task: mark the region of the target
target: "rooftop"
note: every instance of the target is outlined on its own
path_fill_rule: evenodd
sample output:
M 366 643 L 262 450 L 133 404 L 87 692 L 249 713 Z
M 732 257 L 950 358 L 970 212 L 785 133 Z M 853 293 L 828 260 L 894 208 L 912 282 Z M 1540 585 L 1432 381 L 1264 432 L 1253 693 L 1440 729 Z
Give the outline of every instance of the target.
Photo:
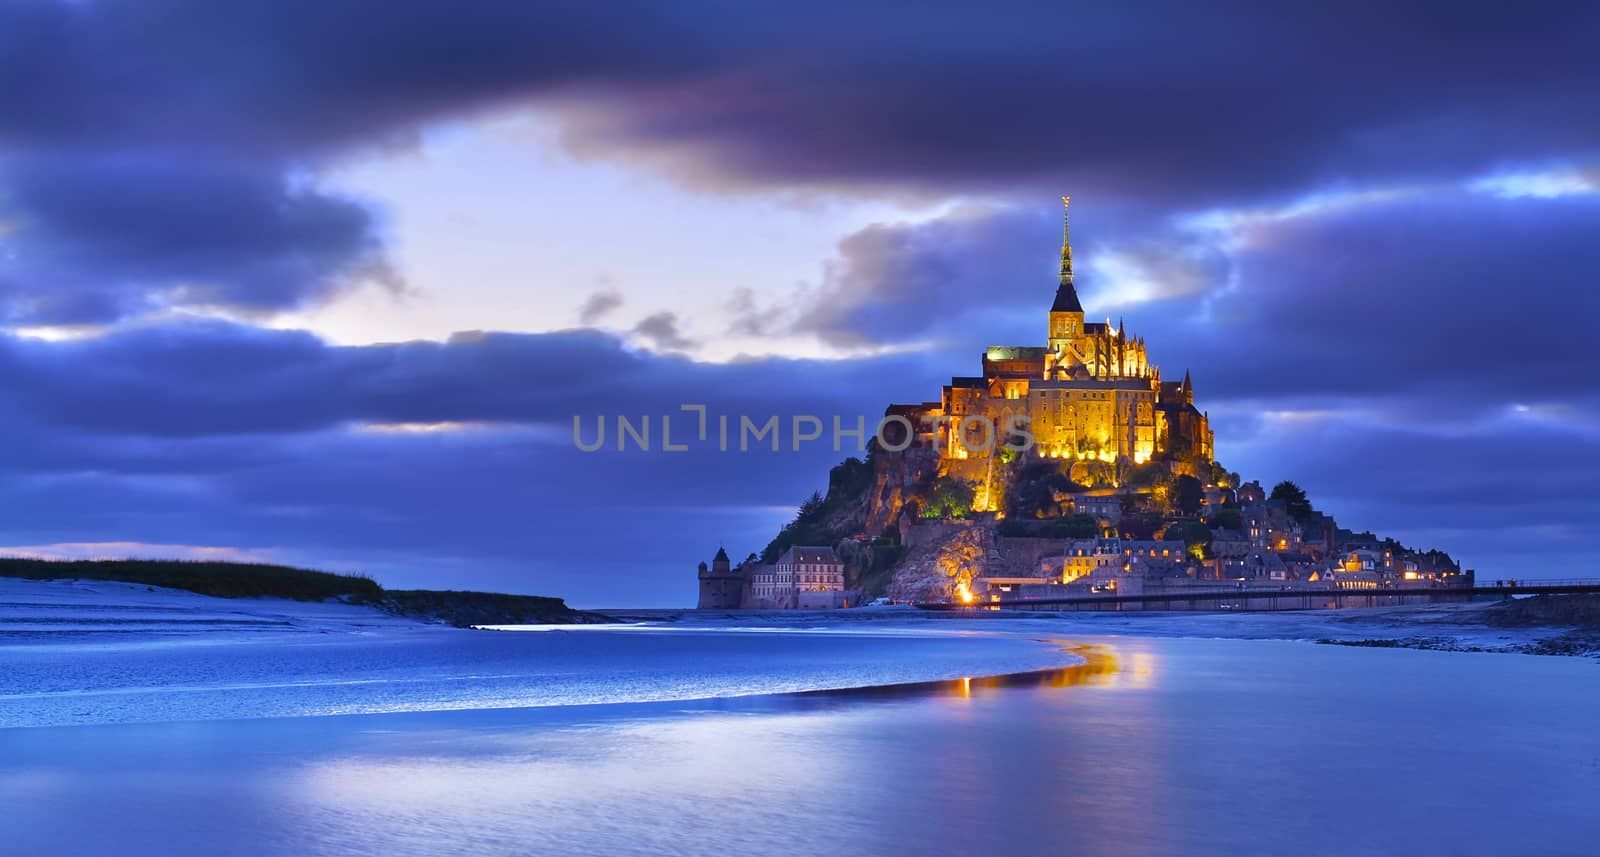
M 1084 312 L 1074 286 L 1071 282 L 1063 282 L 1059 286 L 1050 310 L 1051 313 L 1063 312 L 1080 313 Z

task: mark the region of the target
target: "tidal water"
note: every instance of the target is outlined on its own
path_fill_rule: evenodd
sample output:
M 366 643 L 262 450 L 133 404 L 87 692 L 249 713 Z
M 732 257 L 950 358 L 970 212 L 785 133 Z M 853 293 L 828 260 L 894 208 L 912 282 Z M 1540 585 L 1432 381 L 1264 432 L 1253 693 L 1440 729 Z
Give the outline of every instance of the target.
M 235 654 L 150 646 L 130 662 L 51 656 L 61 677 L 27 697 L 14 670 L 28 658 L 8 649 L 0 715 L 42 724 L 0 730 L 0 853 L 25 855 L 513 855 L 812 854 L 845 855 L 1596 855 L 1600 850 L 1600 668 L 1593 660 L 1322 646 L 1303 642 L 1094 636 L 1027 629 L 856 634 L 814 630 L 597 630 L 552 634 L 453 634 L 447 643 L 384 642 L 290 652 L 241 681 Z M 392 712 L 310 717 L 373 703 L 348 687 L 379 687 Z M 873 687 L 747 696 L 719 695 L 743 683 L 757 690 L 864 683 Z M 95 725 L 43 725 L 77 703 Z M 376 670 L 377 686 L 349 685 L 359 663 Z M 867 664 L 858 682 L 827 678 L 850 663 Z M 107 693 L 65 696 L 92 675 Z M 897 680 L 950 672 L 973 675 L 922 683 Z M 230 710 L 226 686 L 248 687 Z M 317 684 L 307 662 L 330 677 Z

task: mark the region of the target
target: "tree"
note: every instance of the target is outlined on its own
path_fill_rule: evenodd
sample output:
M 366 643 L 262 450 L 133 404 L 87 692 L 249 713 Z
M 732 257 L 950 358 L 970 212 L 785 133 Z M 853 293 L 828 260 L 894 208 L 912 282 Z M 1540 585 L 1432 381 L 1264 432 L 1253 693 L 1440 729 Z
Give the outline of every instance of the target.
M 1166 466 L 1160 462 L 1151 461 L 1145 463 L 1132 466 L 1129 470 L 1124 481 L 1127 486 L 1137 488 L 1154 486 L 1167 472 Z
M 956 477 L 944 476 L 937 478 L 929 491 L 928 504 L 923 513 L 924 517 L 934 518 L 939 517 L 964 517 L 970 512 L 975 495 L 975 486 L 970 482 Z
M 1110 486 L 1115 484 L 1116 468 L 1110 463 L 1096 459 L 1074 460 L 1068 475 L 1074 483 L 1091 487 Z
M 1239 509 L 1233 506 L 1228 506 L 1220 510 L 1215 517 L 1217 527 L 1224 529 L 1238 530 L 1242 524 L 1242 518 Z
M 1198 514 L 1203 500 L 1203 485 L 1198 478 L 1188 475 L 1179 475 L 1174 481 L 1170 495 L 1170 502 L 1181 514 L 1192 515 Z
M 1066 476 L 1060 463 L 1052 460 L 1042 459 L 1024 464 L 1011 482 L 1006 502 L 1007 517 L 1022 518 L 1036 518 L 1053 517 L 1059 512 L 1059 505 L 1054 498 L 1056 493 L 1071 493 L 1082 490 L 1082 486 L 1077 485 Z
M 1285 480 L 1275 485 L 1268 499 L 1276 501 L 1282 501 L 1288 514 L 1300 523 L 1305 524 L 1310 518 L 1314 510 L 1304 490 L 1294 482 Z
M 813 494 L 802 503 L 797 512 L 796 521 L 804 520 L 813 516 L 820 512 L 824 503 L 824 498 L 820 492 L 813 492 Z
M 1123 538 L 1145 540 L 1154 538 L 1157 530 L 1161 528 L 1165 519 L 1161 514 L 1148 512 L 1140 513 L 1132 513 L 1125 511 L 1118 526 Z
M 1204 547 L 1209 545 L 1213 537 L 1211 530 L 1202 523 L 1194 520 L 1181 520 L 1171 523 L 1164 532 L 1163 537 L 1168 540 L 1182 540 L 1189 549 L 1196 546 Z
M 1076 513 L 1065 517 L 1053 527 L 1053 534 L 1059 537 L 1082 539 L 1093 538 L 1100 535 L 1100 527 L 1098 522 L 1093 516 L 1082 513 Z

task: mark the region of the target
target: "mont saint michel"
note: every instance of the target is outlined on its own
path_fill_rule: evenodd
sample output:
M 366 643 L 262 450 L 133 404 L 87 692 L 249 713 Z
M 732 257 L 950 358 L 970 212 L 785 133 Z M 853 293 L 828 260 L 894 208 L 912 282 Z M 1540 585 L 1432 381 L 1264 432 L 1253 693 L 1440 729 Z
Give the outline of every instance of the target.
M 936 401 L 889 405 L 864 459 L 850 458 L 832 470 L 827 493 L 814 495 L 763 551 L 735 564 L 724 547 L 697 569 L 701 609 L 839 608 L 871 602 L 1008 603 L 1102 595 L 1122 610 L 1140 606 L 1125 599 L 1171 594 L 1161 608 L 1233 609 L 1249 601 L 1281 609 L 1401 603 L 1422 588 L 1427 599 L 1472 586 L 1476 576 L 1440 549 L 1408 547 L 1392 538 L 1344 529 L 1291 479 L 1267 489 L 1218 464 L 1209 416 L 1196 405 L 1196 385 L 1190 372 L 1170 381 L 1151 357 L 1152 347 L 1121 320 L 1091 321 L 1076 288 L 1070 227 L 1070 197 L 1064 197 L 1059 279 L 1043 320 L 1044 345 L 990 345 L 980 356 L 980 374 L 952 377 Z M 1225 584 L 1243 595 L 1202 599 Z
M 0 0 L 0 857 L 910 857 L 1592 857 L 1600 852 L 1600 595 L 1592 538 L 1600 508 L 1600 397 L 1594 354 L 1600 263 L 1600 3 L 545 3 L 514 0 Z

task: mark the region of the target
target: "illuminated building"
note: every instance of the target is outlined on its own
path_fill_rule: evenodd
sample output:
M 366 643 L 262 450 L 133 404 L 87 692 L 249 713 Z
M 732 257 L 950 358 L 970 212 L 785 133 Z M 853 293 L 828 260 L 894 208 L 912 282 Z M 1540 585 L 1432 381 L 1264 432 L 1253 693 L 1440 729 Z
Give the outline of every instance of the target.
M 907 418 L 917 429 L 919 439 L 938 448 L 948 471 L 958 471 L 982 485 L 990 481 L 987 471 L 1016 426 L 1025 427 L 1032 437 L 1031 455 L 1058 460 L 1082 473 L 1097 465 L 1140 464 L 1155 459 L 1173 461 L 1175 471 L 1193 474 L 1198 464 L 1213 459 L 1213 438 L 1207 417 L 1194 406 L 1193 384 L 1187 372 L 1182 381 L 1164 381 L 1159 368 L 1150 362 L 1144 339 L 1128 333 L 1123 323 L 1088 322 L 1075 287 L 1069 226 L 1065 219 L 1058 288 L 1048 314 L 1046 346 L 992 346 L 981 356 L 982 375 L 951 378 L 938 403 L 891 406 L 885 414 Z M 985 508 L 982 491 L 976 507 Z

